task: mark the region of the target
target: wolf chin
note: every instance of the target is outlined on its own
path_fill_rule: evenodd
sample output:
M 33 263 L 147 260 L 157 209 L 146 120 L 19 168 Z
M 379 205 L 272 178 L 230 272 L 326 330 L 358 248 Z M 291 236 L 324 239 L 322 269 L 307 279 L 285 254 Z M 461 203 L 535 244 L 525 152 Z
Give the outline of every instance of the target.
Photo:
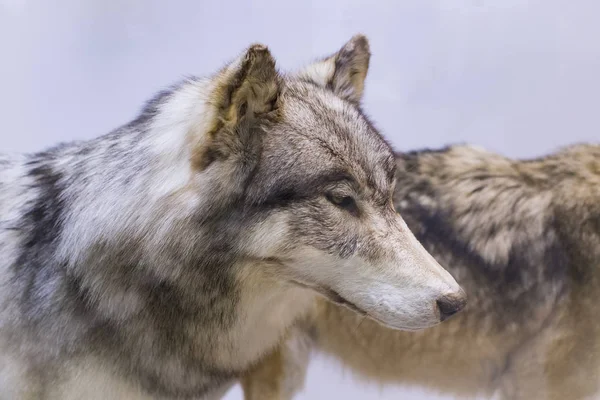
M 172 399 L 217 397 L 238 377 L 278 344 L 287 328 L 308 310 L 318 295 L 393 328 L 413 330 L 430 327 L 462 309 L 466 295 L 451 276 L 425 251 L 392 206 L 396 164 L 391 150 L 359 108 L 369 61 L 367 38 L 357 35 L 334 55 L 310 65 L 300 72 L 284 75 L 278 71 L 267 47 L 254 45 L 211 77 L 186 79 L 152 99 L 135 120 L 96 140 L 62 145 L 37 154 L 0 157 L 0 390 L 1 399 Z

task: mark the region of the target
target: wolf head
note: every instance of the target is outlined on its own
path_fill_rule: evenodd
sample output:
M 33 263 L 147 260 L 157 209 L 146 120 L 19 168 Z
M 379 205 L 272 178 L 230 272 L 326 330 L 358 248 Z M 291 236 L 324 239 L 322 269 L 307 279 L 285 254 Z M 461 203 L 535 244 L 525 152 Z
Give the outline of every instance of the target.
M 434 325 L 462 308 L 465 303 L 465 294 L 454 280 L 423 248 L 394 209 L 392 199 L 395 181 L 395 160 L 392 150 L 362 113 L 359 107 L 370 57 L 368 42 L 364 36 L 355 36 L 337 53 L 294 74 L 282 75 L 276 70 L 275 62 L 266 46 L 253 45 L 211 80 L 208 107 L 193 137 L 192 167 L 202 182 L 201 189 L 210 191 L 213 205 L 219 199 L 221 210 L 245 210 L 241 212 L 218 212 L 236 216 L 239 226 L 246 230 L 237 241 L 235 251 L 238 258 L 264 261 L 276 279 L 311 288 L 334 301 L 348 306 L 394 328 L 417 329 Z M 218 223 L 232 223 L 221 217 Z
M 131 284 L 171 286 L 192 309 L 201 303 L 205 319 L 219 320 L 225 325 L 248 318 L 236 305 L 272 298 L 269 294 L 257 297 L 258 292 L 304 286 L 394 328 L 417 329 L 436 324 L 465 305 L 465 295 L 451 276 L 424 250 L 392 206 L 396 162 L 391 149 L 358 108 L 370 59 L 367 39 L 358 35 L 332 56 L 314 63 L 301 71 L 285 75 L 277 71 L 274 60 L 266 46 L 254 45 L 210 78 L 191 78 L 152 99 L 137 119 L 106 136 L 83 145 L 56 149 L 48 163 L 70 180 L 59 200 L 66 205 L 54 258 L 75 271 L 104 304 L 107 313 L 128 316 L 142 309 L 143 299 L 154 294 L 143 288 L 132 295 Z M 115 306 L 117 299 L 123 299 L 123 306 Z

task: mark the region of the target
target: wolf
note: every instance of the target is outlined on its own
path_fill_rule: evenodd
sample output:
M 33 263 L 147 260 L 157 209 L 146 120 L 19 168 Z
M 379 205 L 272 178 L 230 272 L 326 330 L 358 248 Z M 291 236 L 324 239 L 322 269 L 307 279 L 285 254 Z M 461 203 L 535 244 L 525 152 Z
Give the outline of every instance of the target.
M 238 377 L 278 345 L 287 329 L 310 308 L 316 296 L 322 296 L 399 330 L 431 327 L 462 309 L 466 295 L 453 278 L 423 248 L 391 205 L 396 164 L 390 148 L 359 108 L 370 56 L 367 38 L 357 34 L 333 56 L 325 86 L 315 84 L 301 73 L 282 74 L 266 45 L 254 44 L 216 73 L 206 78 L 191 77 L 156 95 L 133 121 L 98 139 L 64 144 L 36 154 L 1 156 L 0 161 L 0 399 L 217 399 Z
M 456 145 L 436 150 L 424 150 L 398 154 L 394 204 L 416 236 L 430 253 L 445 266 L 467 292 L 469 303 L 465 310 L 449 321 L 421 332 L 404 332 L 392 330 L 356 315 L 339 306 L 318 300 L 309 316 L 291 332 L 289 340 L 242 379 L 247 399 L 289 399 L 301 388 L 311 349 L 315 349 L 340 362 L 363 379 L 375 382 L 419 386 L 458 398 L 492 398 L 506 400 L 579 400 L 600 398 L 600 213 L 600 145 L 581 144 L 569 146 L 547 156 L 525 160 L 513 160 L 474 146 Z

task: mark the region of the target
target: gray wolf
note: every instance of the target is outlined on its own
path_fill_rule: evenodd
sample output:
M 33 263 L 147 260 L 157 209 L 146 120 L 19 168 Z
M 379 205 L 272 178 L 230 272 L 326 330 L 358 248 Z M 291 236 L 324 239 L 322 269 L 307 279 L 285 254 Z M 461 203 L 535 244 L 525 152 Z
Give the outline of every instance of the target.
M 237 377 L 278 344 L 287 328 L 308 309 L 315 296 L 322 295 L 394 328 L 419 329 L 434 325 L 460 309 L 465 303 L 464 293 L 451 276 L 424 250 L 391 205 L 396 165 L 392 151 L 358 107 L 369 60 L 368 41 L 357 35 L 335 55 L 325 88 L 298 74 L 285 75 L 277 71 L 274 59 L 266 46 L 254 45 L 211 77 L 187 79 L 153 97 L 135 120 L 96 140 L 65 144 L 39 153 L 0 157 L 0 399 L 173 399 L 218 397 Z
M 353 314 L 335 305 L 318 301 L 311 315 L 290 334 L 290 339 L 243 380 L 247 398 L 274 399 L 290 398 L 301 387 L 311 348 L 321 351 L 342 363 L 363 379 L 375 382 L 416 385 L 459 398 L 494 398 L 506 400 L 575 400 L 600 398 L 600 195 L 600 145 L 572 145 L 548 156 L 529 160 L 512 160 L 476 147 L 458 145 L 438 150 L 428 150 L 398 154 L 394 204 L 416 236 L 430 253 L 445 266 L 467 292 L 469 303 L 465 310 L 448 322 L 421 332 L 394 331 Z

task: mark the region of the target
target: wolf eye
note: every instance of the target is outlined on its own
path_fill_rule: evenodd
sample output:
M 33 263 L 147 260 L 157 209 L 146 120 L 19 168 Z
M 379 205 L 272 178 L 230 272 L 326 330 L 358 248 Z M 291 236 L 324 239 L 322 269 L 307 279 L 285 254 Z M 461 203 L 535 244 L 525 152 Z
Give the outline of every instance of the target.
M 357 208 L 355 200 L 349 196 L 338 196 L 331 194 L 327 194 L 327 199 L 333 204 L 352 213 L 357 213 Z

